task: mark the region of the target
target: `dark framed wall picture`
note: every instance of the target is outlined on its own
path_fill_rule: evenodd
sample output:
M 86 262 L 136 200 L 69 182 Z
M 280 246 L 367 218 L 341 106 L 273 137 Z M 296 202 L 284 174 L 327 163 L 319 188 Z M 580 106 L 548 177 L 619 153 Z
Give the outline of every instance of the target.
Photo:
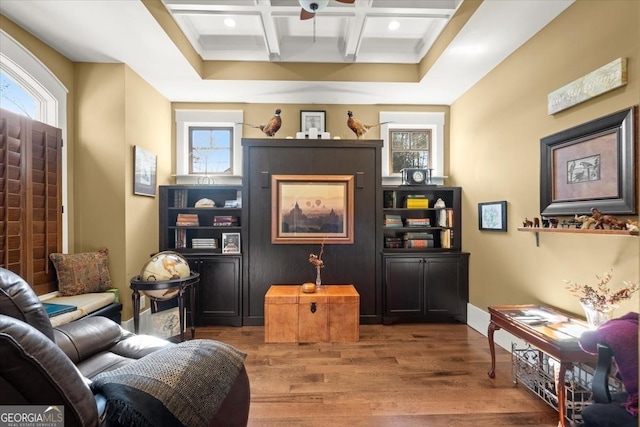
M 590 214 L 593 207 L 607 214 L 633 215 L 637 213 L 637 185 L 638 106 L 614 113 L 541 139 L 540 208 L 541 214 L 550 216 L 559 215 Z
M 272 244 L 314 244 L 318 243 L 335 244 L 354 244 L 354 175 L 272 175 Z
M 507 232 L 507 201 L 497 201 L 495 202 L 478 203 L 479 230 L 484 231 L 496 231 Z
M 155 197 L 156 193 L 156 181 L 157 157 L 158 156 L 138 146 L 134 146 L 134 194 L 139 195 Z
M 241 243 L 240 238 L 240 233 L 222 233 L 222 254 L 240 254 Z
M 326 111 L 308 111 L 300 110 L 300 121 L 301 131 L 308 134 L 310 128 L 316 128 L 318 132 L 326 132 Z

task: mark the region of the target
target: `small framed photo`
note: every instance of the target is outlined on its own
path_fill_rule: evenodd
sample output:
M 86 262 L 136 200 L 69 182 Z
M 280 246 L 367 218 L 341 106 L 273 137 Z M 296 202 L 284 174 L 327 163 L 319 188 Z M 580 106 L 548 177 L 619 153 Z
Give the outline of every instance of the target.
M 496 231 L 507 232 L 507 201 L 497 201 L 495 202 L 479 203 L 478 206 L 479 230 L 484 231 Z
M 305 111 L 301 110 L 300 115 L 300 122 L 301 132 L 308 134 L 310 128 L 316 128 L 319 134 L 321 132 L 326 132 L 326 111 Z
M 240 233 L 222 233 L 222 254 L 240 254 Z

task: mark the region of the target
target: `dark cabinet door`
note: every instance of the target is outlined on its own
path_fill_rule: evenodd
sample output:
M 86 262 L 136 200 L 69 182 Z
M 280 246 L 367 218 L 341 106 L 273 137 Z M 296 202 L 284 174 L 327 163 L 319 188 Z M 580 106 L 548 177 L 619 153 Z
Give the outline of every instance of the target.
M 459 319 L 461 315 L 466 319 L 467 286 L 466 271 L 466 258 L 463 254 L 459 256 L 435 257 L 426 259 L 425 267 L 427 271 L 425 276 L 426 278 L 426 312 L 428 316 L 454 316 Z
M 466 323 L 466 307 L 468 300 L 468 253 L 437 253 L 437 254 L 403 255 L 384 255 L 385 278 L 384 323 L 387 324 L 396 322 L 449 321 L 457 320 Z
M 385 271 L 385 316 L 389 317 L 384 323 L 390 323 L 400 318 L 421 317 L 424 315 L 424 257 L 404 256 L 402 257 L 385 257 L 384 267 Z
M 188 257 L 191 266 L 200 273 L 200 280 L 196 289 L 196 325 L 221 325 L 242 326 L 240 305 L 241 273 L 241 256 L 230 256 Z

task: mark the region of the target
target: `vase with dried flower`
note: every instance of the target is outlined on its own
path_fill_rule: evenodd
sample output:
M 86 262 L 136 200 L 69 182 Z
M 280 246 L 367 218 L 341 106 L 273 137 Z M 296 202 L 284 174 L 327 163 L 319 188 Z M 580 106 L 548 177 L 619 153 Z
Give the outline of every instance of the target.
M 628 299 L 636 292 L 640 289 L 640 282 L 623 281 L 623 287 L 617 291 L 613 291 L 608 284 L 612 278 L 612 268 L 601 277 L 596 274 L 596 278 L 600 281 L 594 286 L 588 285 L 579 285 L 575 282 L 565 281 L 567 288 L 572 294 L 578 298 L 585 312 L 588 324 L 591 329 L 595 329 L 607 321 L 613 318 L 614 312 L 620 301 Z
M 311 254 L 309 256 L 309 262 L 315 266 L 316 270 L 316 289 L 320 288 L 322 283 L 321 278 L 321 274 L 320 272 L 321 268 L 324 268 L 324 262 L 322 258 L 324 247 L 324 243 L 323 243 L 320 250 L 319 255 Z

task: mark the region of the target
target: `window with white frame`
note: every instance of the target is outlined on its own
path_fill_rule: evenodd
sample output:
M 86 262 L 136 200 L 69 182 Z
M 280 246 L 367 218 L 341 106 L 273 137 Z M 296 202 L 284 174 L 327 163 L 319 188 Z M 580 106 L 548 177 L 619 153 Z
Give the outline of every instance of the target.
M 398 152 L 397 157 L 406 156 L 402 161 L 428 162 L 415 167 L 429 167 L 432 171 L 432 183 L 442 185 L 446 176 L 444 176 L 444 134 L 445 112 L 389 111 L 380 111 L 379 116 L 380 122 L 387 122 L 381 126 L 381 136 L 383 140 L 382 161 L 382 179 L 384 185 L 395 185 L 401 183 L 400 164 L 394 165 L 393 160 L 394 150 L 391 138 L 392 132 L 399 132 L 398 136 L 399 140 L 412 141 L 409 143 L 399 143 L 398 146 L 405 147 L 405 155 Z M 421 145 L 425 146 L 428 139 L 428 154 L 424 149 L 422 154 L 417 154 Z M 412 147 L 417 151 L 411 154 Z M 416 132 L 410 135 L 406 132 Z M 426 135 L 421 138 L 420 133 Z
M 242 151 L 241 146 L 243 111 L 239 110 L 176 110 L 176 183 L 181 184 L 196 184 L 206 176 L 208 182 L 218 184 L 227 184 L 232 185 L 241 183 L 242 169 Z
M 431 129 L 389 129 L 390 153 L 390 173 L 400 173 L 403 168 L 431 168 L 430 154 L 431 144 Z
M 26 110 L 30 118 L 61 129 L 63 141 L 67 141 L 67 98 L 68 90 L 52 71 L 47 68 L 41 61 L 16 40 L 5 32 L 0 29 L 0 45 L 2 49 L 0 53 L 0 69 L 5 76 L 13 81 L 32 101 L 28 101 L 29 106 Z M 67 207 L 67 144 L 63 144 L 62 149 L 62 205 Z M 68 209 L 64 209 L 62 216 L 62 249 L 66 253 L 69 244 Z M 6 95 L 16 100 L 17 95 L 7 91 Z M 0 104 L 7 110 L 8 104 L 4 98 Z M 2 82 L 3 86 L 9 80 Z
M 199 175 L 220 174 L 228 174 L 233 175 L 232 161 L 233 157 L 233 137 L 234 131 L 233 127 L 194 127 L 189 127 L 189 174 Z

